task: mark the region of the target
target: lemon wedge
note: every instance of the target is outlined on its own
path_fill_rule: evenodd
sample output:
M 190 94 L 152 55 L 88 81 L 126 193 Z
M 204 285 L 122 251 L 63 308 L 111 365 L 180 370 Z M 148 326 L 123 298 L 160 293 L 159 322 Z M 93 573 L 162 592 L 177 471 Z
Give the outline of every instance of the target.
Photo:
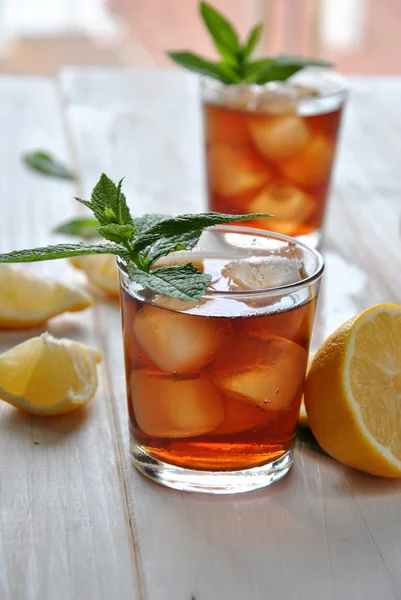
M 22 269 L 3 263 L 0 267 L 0 328 L 15 329 L 36 326 L 45 322 L 49 319 L 66 311 L 79 311 L 85 309 L 93 304 L 93 300 L 90 295 L 78 287 L 59 282 L 53 279 L 37 275 L 26 269 Z
M 330 336 L 316 353 L 306 381 L 304 398 L 310 426 L 319 443 L 327 453 L 341 462 L 362 471 L 384 477 L 401 477 L 401 305 L 381 304 L 367 310 L 345 323 Z
M 88 255 L 73 257 L 69 259 L 73 266 L 83 271 L 93 286 L 113 296 L 119 296 L 119 282 L 117 265 L 115 255 L 103 254 L 101 255 Z
M 298 425 L 301 427 L 310 428 L 309 423 L 304 402 L 304 399 L 302 399 L 300 409 L 298 420 Z
M 300 427 L 309 428 L 309 423 L 304 400 L 304 396 L 302 396 L 301 404 L 300 409 L 298 420 L 298 424 Z M 310 368 L 315 354 L 314 352 L 310 352 L 309 354 L 307 366 L 307 375 L 308 373 Z
M 82 406 L 91 400 L 97 391 L 97 377 L 96 366 L 101 360 L 101 355 L 99 351 L 77 342 L 66 339 L 56 339 L 47 332 L 38 337 L 34 337 L 14 347 L 0 355 L 0 398 L 16 407 L 23 409 L 29 412 L 44 415 L 55 415 L 72 411 Z

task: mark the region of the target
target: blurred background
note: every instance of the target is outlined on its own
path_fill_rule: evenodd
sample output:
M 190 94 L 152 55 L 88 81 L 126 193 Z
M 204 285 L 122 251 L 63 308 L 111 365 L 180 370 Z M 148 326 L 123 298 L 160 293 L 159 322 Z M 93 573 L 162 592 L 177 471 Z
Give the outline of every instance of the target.
M 62 65 L 164 67 L 175 68 L 165 56 L 166 49 L 191 49 L 211 57 L 216 55 L 198 16 L 198 0 L 0 0 L 0 72 L 41 75 L 55 75 Z M 255 21 L 263 21 L 265 25 L 263 38 L 259 50 L 260 54 L 280 52 L 295 53 L 331 59 L 343 74 L 401 74 L 401 0 L 211 0 L 212 4 L 228 16 L 243 35 Z

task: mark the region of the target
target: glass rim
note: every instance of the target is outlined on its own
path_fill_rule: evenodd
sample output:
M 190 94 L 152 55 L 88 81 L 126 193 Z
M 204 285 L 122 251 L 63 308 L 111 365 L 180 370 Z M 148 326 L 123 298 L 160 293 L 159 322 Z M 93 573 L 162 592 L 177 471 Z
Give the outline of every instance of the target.
M 204 90 L 217 91 L 221 89 L 236 89 L 235 93 L 240 96 L 248 94 L 253 96 L 259 90 L 264 88 L 268 91 L 267 86 L 271 83 L 283 83 L 279 80 L 274 80 L 262 85 L 251 83 L 245 83 L 227 84 L 220 81 L 209 76 L 201 75 L 200 83 L 202 92 Z M 316 96 L 302 97 L 296 98 L 293 100 L 297 103 L 314 102 L 338 96 L 346 98 L 349 93 L 350 88 L 346 78 L 332 69 L 323 67 L 314 67 L 324 74 L 330 74 L 337 83 L 339 87 L 331 92 L 323 93 Z M 291 82 L 291 77 L 285 81 Z M 295 80 L 294 84 L 298 84 Z
M 247 227 L 227 225 L 215 225 L 204 230 L 210 230 L 248 235 L 252 235 L 255 237 L 263 237 L 289 243 L 301 248 L 315 257 L 317 264 L 315 271 L 307 277 L 296 282 L 276 287 L 257 290 L 233 290 L 229 291 L 207 290 L 202 296 L 202 298 L 216 298 L 235 299 L 235 297 L 243 299 L 253 299 L 261 296 L 265 297 L 290 294 L 304 288 L 308 287 L 320 279 L 324 271 L 325 266 L 323 257 L 319 252 L 293 237 L 277 233 L 271 231 Z M 117 267 L 129 278 L 124 261 L 117 255 Z M 142 286 L 144 290 L 147 287 Z M 188 251 L 189 254 L 193 251 Z

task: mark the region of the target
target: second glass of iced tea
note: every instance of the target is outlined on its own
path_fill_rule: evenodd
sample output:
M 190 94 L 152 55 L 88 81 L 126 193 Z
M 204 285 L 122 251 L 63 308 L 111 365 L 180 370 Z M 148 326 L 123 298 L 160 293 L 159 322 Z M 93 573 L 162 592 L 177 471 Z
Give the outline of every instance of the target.
M 263 86 L 227 85 L 205 78 L 202 87 L 209 210 L 227 213 L 265 212 L 274 214 L 274 221 L 259 220 L 249 224 L 255 226 L 298 237 L 309 245 L 317 248 L 321 241 L 323 224 L 342 111 L 347 95 L 347 88 L 342 77 L 330 70 L 316 67 L 302 70 L 285 82 L 271 82 Z
M 317 252 L 290 238 L 254 229 L 218 226 L 204 232 L 196 249 L 188 253 L 176 253 L 168 259 L 174 264 L 191 261 L 196 267 L 212 276 L 210 287 L 199 302 L 186 302 L 155 294 L 130 281 L 122 263 L 120 269 L 124 345 L 132 456 L 137 468 L 155 481 L 177 489 L 218 493 L 236 493 L 264 487 L 286 474 L 292 465 L 295 435 L 323 261 Z

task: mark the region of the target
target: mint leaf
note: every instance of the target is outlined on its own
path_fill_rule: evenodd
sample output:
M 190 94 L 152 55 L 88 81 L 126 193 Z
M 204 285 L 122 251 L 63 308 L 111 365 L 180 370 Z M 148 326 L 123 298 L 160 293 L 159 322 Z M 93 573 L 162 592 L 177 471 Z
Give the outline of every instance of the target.
M 184 265 L 161 267 L 148 272 L 142 271 L 128 263 L 127 266 L 127 271 L 130 278 L 144 287 L 158 293 L 180 299 L 186 301 L 196 301 L 201 299 L 211 281 L 211 277 L 198 271 L 190 262 Z
M 22 157 L 23 162 L 30 168 L 45 175 L 60 179 L 73 180 L 75 179 L 74 175 L 68 167 L 56 159 L 48 152 L 41 150 L 36 150 L 24 154 Z
M 145 214 L 140 217 L 135 218 L 136 235 L 143 233 L 147 229 L 159 222 L 168 218 L 170 218 L 170 215 L 157 213 L 151 213 L 149 214 Z
M 329 61 L 322 59 L 304 57 L 296 55 L 279 54 L 274 57 L 276 63 L 283 65 L 290 64 L 296 65 L 302 68 L 309 66 L 317 66 L 329 68 L 333 67 L 333 63 Z
M 250 56 L 254 50 L 258 43 L 260 39 L 263 27 L 264 26 L 260 23 L 253 28 L 250 33 L 245 45 L 242 50 L 242 61 L 246 61 Z
M 256 82 L 260 76 L 261 71 L 265 71 L 269 67 L 270 67 L 274 61 L 274 58 L 264 58 L 255 61 L 247 62 L 243 67 L 243 76 L 244 80 L 248 83 L 256 83 Z
M 288 64 L 286 65 L 281 65 L 273 63 L 265 69 L 256 74 L 255 81 L 258 85 L 262 85 L 271 81 L 284 81 L 286 80 L 297 72 L 302 68 L 297 65 Z
M 40 248 L 15 251 L 5 254 L 0 254 L 0 263 L 9 263 L 32 262 L 51 260 L 89 254 L 111 254 L 118 255 L 124 259 L 128 259 L 128 254 L 126 250 L 123 246 L 114 244 L 93 245 L 83 244 L 61 244 L 59 245 L 40 247 Z
M 214 78 L 226 84 L 234 83 L 224 70 L 217 64 L 203 58 L 190 52 L 184 51 L 179 52 L 169 52 L 168 54 L 173 61 L 189 70 Z
M 234 28 L 223 15 L 210 5 L 205 2 L 201 2 L 200 7 L 200 12 L 205 24 L 211 35 L 214 43 L 218 51 L 227 62 L 235 66 L 238 62 L 238 58 L 241 50 L 238 35 Z
M 102 226 L 98 228 L 99 234 L 110 241 L 118 243 L 127 244 L 132 238 L 136 228 L 132 225 L 118 225 L 113 223 L 108 225 Z
M 262 85 L 270 81 L 282 81 L 286 80 L 300 70 L 308 66 L 317 66 L 328 67 L 332 65 L 329 62 L 316 59 L 312 59 L 294 56 L 281 55 L 274 58 L 273 62 L 268 66 L 261 69 L 255 81 L 258 85 Z
M 208 227 L 219 224 L 232 222 L 243 221 L 272 216 L 265 213 L 257 213 L 242 215 L 230 215 L 212 212 L 207 213 L 193 214 L 184 214 L 176 217 L 172 217 L 162 220 L 146 230 L 140 235 L 134 239 L 133 246 L 133 251 L 138 252 L 155 243 L 162 237 L 169 238 L 182 235 L 192 231 L 202 230 Z
M 127 204 L 125 195 L 122 192 L 122 188 L 123 178 L 118 182 L 117 189 L 117 195 L 118 217 L 118 222 L 120 225 L 133 224 L 133 220 L 131 216 L 130 211 Z
M 160 258 L 176 251 L 183 250 L 191 250 L 197 243 L 203 230 L 199 229 L 197 230 L 192 230 L 183 234 L 166 238 L 162 238 L 152 245 L 146 254 L 146 258 L 149 266 L 155 263 Z
M 101 225 L 107 225 L 111 223 L 122 225 L 133 225 L 133 221 L 124 195 L 121 190 L 122 180 L 117 185 L 103 173 L 99 181 L 94 188 L 92 192 L 90 201 L 77 198 L 76 200 L 83 204 L 91 210 Z
M 241 82 L 242 78 L 238 71 L 233 67 L 226 63 L 222 62 L 217 65 L 222 75 L 228 79 L 232 84 L 236 84 Z
M 60 233 L 68 235 L 80 236 L 86 238 L 91 238 L 99 236 L 98 227 L 99 229 L 99 223 L 96 219 L 88 218 L 76 218 L 68 221 L 57 226 L 53 231 L 55 233 Z

